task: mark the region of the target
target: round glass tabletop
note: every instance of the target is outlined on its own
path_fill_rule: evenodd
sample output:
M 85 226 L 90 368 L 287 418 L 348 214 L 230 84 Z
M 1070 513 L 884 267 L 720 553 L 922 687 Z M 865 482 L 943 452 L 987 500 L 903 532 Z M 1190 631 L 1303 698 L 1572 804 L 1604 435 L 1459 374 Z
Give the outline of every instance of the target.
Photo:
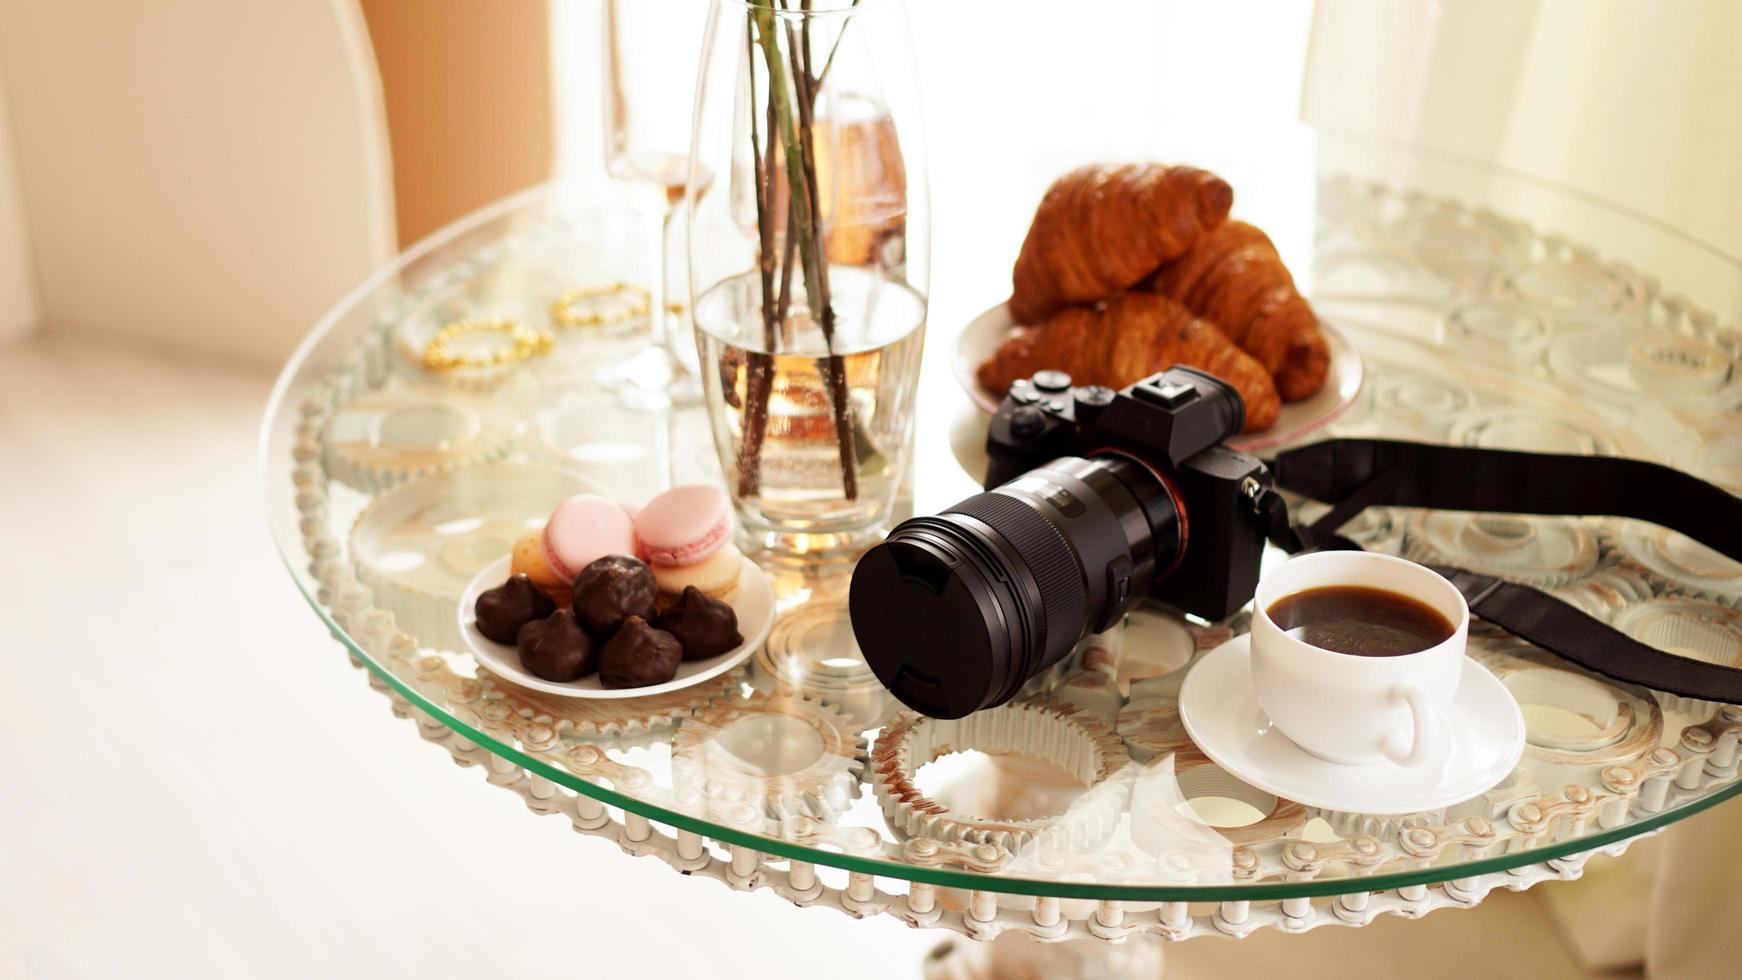
M 647 344 L 646 219 L 575 191 L 547 187 L 502 203 L 435 235 L 365 283 L 321 322 L 284 370 L 265 422 L 262 462 L 270 523 L 291 577 L 336 638 L 419 714 L 530 774 L 545 793 L 569 793 L 680 834 L 679 851 L 749 847 L 775 860 L 928 885 L 1065 898 L 1165 902 L 1295 898 L 1453 881 L 1591 851 L 1660 827 L 1737 794 L 1742 709 L 1663 694 L 1597 677 L 1491 628 L 1473 630 L 1470 652 L 1521 705 L 1527 732 L 1521 760 L 1491 790 L 1429 811 L 1394 816 L 1314 807 L 1270 794 L 1217 767 L 1187 736 L 1179 715 L 1180 685 L 1193 665 L 1244 631 L 1244 618 L 1204 624 L 1146 605 L 1031 684 L 1013 704 L 948 723 L 903 714 L 858 656 L 842 603 L 851 566 L 768 563 L 779 609 L 769 639 L 739 667 L 673 693 L 589 701 L 524 689 L 491 674 L 464 650 L 455 608 L 469 581 L 573 492 L 642 501 L 668 484 L 721 480 L 704 410 L 629 408 L 604 379 Z M 1325 142 L 1310 281 L 1317 310 L 1361 352 L 1360 391 L 1327 431 L 1534 450 L 1617 453 L 1660 460 L 1742 489 L 1742 341 L 1735 332 L 1742 268 L 1707 246 L 1551 186 L 1447 161 Z M 1680 536 L 1635 522 L 1372 510 L 1346 530 L 1371 548 L 1477 568 L 1543 587 L 1645 641 L 1690 657 L 1742 665 L 1742 569 Z M 986 418 L 949 374 L 954 334 L 997 295 L 956 305 L 942 288 L 934 300 L 914 463 L 898 511 L 929 514 L 976 490 Z M 547 351 L 525 341 L 517 326 L 551 334 Z

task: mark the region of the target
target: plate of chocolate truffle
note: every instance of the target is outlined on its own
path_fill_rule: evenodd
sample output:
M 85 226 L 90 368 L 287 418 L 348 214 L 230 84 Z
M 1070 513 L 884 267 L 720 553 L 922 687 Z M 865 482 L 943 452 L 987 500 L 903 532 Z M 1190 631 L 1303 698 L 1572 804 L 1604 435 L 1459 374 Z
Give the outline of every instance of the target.
M 585 493 L 558 504 L 543 528 L 517 540 L 511 553 L 486 568 L 470 583 L 459 604 L 459 626 L 468 646 L 483 667 L 519 686 L 564 696 L 603 699 L 636 697 L 676 690 L 721 674 L 743 662 L 768 636 L 776 612 L 773 591 L 764 573 L 732 544 L 731 509 L 724 492 L 713 486 L 675 486 L 639 508 Z

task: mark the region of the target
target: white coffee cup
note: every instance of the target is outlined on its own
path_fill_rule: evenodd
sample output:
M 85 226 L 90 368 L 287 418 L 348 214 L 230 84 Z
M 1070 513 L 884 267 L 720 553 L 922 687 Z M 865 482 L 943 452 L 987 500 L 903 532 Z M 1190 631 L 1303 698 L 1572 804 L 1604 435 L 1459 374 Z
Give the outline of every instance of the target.
M 1256 591 L 1251 633 L 1251 667 L 1257 700 L 1273 725 L 1306 751 L 1337 764 L 1365 764 L 1386 761 L 1409 767 L 1443 764 L 1449 743 L 1449 712 L 1463 672 L 1469 620 L 1468 606 L 1460 592 L 1440 574 L 1408 560 L 1375 553 L 1339 551 L 1314 553 L 1291 558 L 1262 578 Z M 1391 591 L 1421 601 L 1456 625 L 1450 637 L 1416 653 L 1377 657 L 1344 654 L 1311 645 L 1283 630 L 1266 612 L 1277 601 L 1305 590 L 1329 586 L 1360 586 Z

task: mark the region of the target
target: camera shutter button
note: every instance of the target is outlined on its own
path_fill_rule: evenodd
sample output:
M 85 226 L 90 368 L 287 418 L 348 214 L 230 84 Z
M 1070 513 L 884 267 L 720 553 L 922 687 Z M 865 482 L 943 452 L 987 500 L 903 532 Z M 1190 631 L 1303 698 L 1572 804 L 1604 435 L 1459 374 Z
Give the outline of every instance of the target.
M 1041 411 L 1031 406 L 1021 406 L 1011 413 L 1009 426 L 1011 434 L 1020 438 L 1027 438 L 1037 435 L 1045 429 L 1046 421 Z
M 1078 388 L 1075 392 L 1076 416 L 1078 421 L 1084 423 L 1092 421 L 1099 413 L 1114 400 L 1115 393 L 1107 387 L 1095 385 Z

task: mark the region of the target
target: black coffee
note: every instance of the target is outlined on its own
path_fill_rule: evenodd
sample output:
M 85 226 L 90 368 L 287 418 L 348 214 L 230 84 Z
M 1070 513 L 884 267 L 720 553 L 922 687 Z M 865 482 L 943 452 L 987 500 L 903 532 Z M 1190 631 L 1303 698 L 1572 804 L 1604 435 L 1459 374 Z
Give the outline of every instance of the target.
M 1304 628 L 1297 636 L 1310 645 L 1344 654 L 1375 657 L 1395 656 L 1418 652 L 1439 644 L 1451 636 L 1456 626 L 1435 609 L 1411 597 L 1383 589 L 1355 586 L 1329 586 L 1305 590 L 1278 600 L 1266 609 L 1270 619 L 1285 631 Z

